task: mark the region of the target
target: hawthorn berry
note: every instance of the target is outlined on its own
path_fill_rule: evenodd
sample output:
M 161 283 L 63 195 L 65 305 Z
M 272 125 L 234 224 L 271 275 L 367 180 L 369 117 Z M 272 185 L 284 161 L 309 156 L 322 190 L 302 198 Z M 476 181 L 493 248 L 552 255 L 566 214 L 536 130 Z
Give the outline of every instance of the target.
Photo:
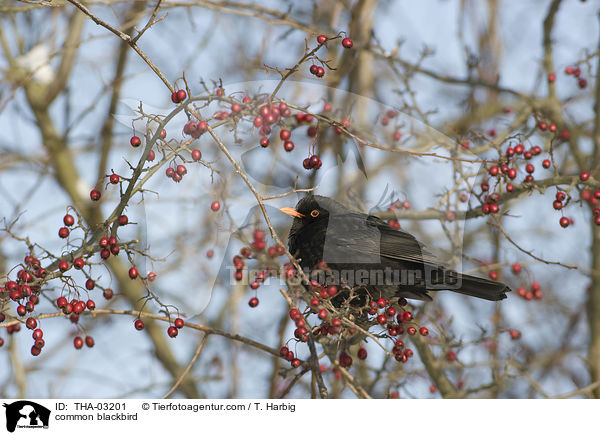
M 120 177 L 116 174 L 111 174 L 109 178 L 110 183 L 113 184 L 118 184 L 120 179 Z
M 59 270 L 63 272 L 67 271 L 69 268 L 69 264 L 65 261 L 64 260 L 60 262 L 58 268 L 59 266 Z
M 120 226 L 124 226 L 128 224 L 128 217 L 125 215 L 120 215 L 118 219 L 118 223 Z
M 140 146 L 141 144 L 141 139 L 137 136 L 132 136 L 130 140 L 130 142 L 131 146 L 136 147 Z
M 570 223 L 568 218 L 563 216 L 563 217 L 560 218 L 559 223 L 561 227 L 566 228 L 568 227 Z
M 288 140 L 284 142 L 284 150 L 287 152 L 291 152 L 294 148 L 294 144 L 292 141 Z
M 202 155 L 200 151 L 201 150 L 196 149 L 192 150 L 191 156 L 194 161 L 198 161 L 201 160 L 202 156 Z
M 135 279 L 138 277 L 139 273 L 136 267 L 131 267 L 128 272 L 130 279 Z
M 26 321 L 26 327 L 29 329 L 33 330 L 37 328 L 37 321 L 35 318 L 31 317 L 29 317 Z
M 580 176 L 581 181 L 585 181 L 584 182 L 588 180 L 590 176 L 590 173 L 586 171 L 585 171 L 581 173 Z
M 73 343 L 75 349 L 81 349 L 83 346 L 84 342 L 82 338 L 78 336 L 74 338 Z
M 366 359 L 368 354 L 367 355 L 367 350 L 363 347 L 362 347 L 358 350 L 357 355 L 357 356 L 360 360 L 364 360 Z
M 288 140 L 291 136 L 291 134 L 290 130 L 286 129 L 282 129 L 281 131 L 280 129 L 280 139 L 286 141 L 284 140 Z
M 320 44 L 322 44 L 326 42 L 327 40 L 327 36 L 322 34 L 317 36 L 317 42 Z
M 155 158 L 155 154 L 154 150 L 150 150 L 146 158 L 147 161 L 153 161 Z
M 72 226 L 74 223 L 74 218 L 72 215 L 68 214 L 66 214 L 63 218 L 63 223 L 67 226 Z
M 421 327 L 419 330 L 419 334 L 423 336 L 426 336 L 430 333 L 429 332 L 428 328 L 424 327 Z
M 88 299 L 86 303 L 86 306 L 88 310 L 92 311 L 96 308 L 95 303 L 92 299 Z
M 134 322 L 134 328 L 139 331 L 143 330 L 145 326 L 143 321 L 140 319 L 136 319 Z
M 174 326 L 169 326 L 167 330 L 169 337 L 174 338 L 178 335 L 178 329 Z
M 262 137 L 259 142 L 261 146 L 261 147 L 265 148 L 269 146 L 270 142 L 269 138 L 267 137 Z
M 511 339 L 516 340 L 520 338 L 521 336 L 521 332 L 517 330 L 513 329 L 510 329 L 509 332 Z
M 353 47 L 353 42 L 351 38 L 347 37 L 342 40 L 342 46 L 345 48 L 349 49 Z
M 184 320 L 180 318 L 176 318 L 174 322 L 174 326 L 179 329 L 183 328 L 184 324 Z
M 516 274 L 520 273 L 522 269 L 522 267 L 520 263 L 516 262 L 512 264 L 511 268 L 513 273 Z
M 258 306 L 259 302 L 258 298 L 254 297 L 253 297 L 249 300 L 248 305 L 253 308 L 257 306 Z
M 544 159 L 542 163 L 542 167 L 546 169 L 550 168 L 551 164 L 551 161 L 548 159 Z
M 217 201 L 215 201 L 211 203 L 211 210 L 215 212 L 217 212 L 220 208 L 220 203 Z
M 86 280 L 85 286 L 87 290 L 93 290 L 95 286 L 95 281 L 90 278 Z
M 59 237 L 62 238 L 66 238 L 68 237 L 70 232 L 68 228 L 64 227 L 61 227 L 58 232 Z
M 92 201 L 97 201 L 100 199 L 101 195 L 100 191 L 97 189 L 93 189 L 90 193 L 90 197 Z

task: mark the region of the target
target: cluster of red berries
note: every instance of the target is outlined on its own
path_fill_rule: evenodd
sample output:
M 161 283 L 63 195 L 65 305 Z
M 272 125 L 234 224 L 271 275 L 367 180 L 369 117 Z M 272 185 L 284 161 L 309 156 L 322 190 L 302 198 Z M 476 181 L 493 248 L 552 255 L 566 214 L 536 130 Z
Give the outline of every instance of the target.
M 593 220 L 596 225 L 600 225 L 600 210 L 599 206 L 600 200 L 600 189 L 596 189 L 592 191 L 591 189 L 583 188 L 580 195 L 582 201 L 586 201 L 592 209 L 592 216 Z M 580 174 L 580 179 L 584 182 L 588 180 L 590 176 L 589 172 L 585 171 Z
M 181 89 L 180 90 L 174 91 L 171 96 L 171 99 L 173 103 L 178 104 L 183 101 L 187 98 L 187 94 L 185 90 Z
M 314 64 L 312 65 L 311 65 L 309 69 L 310 73 L 320 78 L 324 76 L 325 72 L 324 68 L 320 66 Z
M 208 125 L 206 121 L 202 120 L 196 122 L 192 120 L 185 124 L 183 129 L 183 133 L 190 136 L 195 139 L 199 138 L 202 134 L 208 130 Z
M 100 249 L 100 255 L 102 259 L 108 259 L 111 254 L 115 256 L 119 254 L 120 250 L 117 239 L 114 235 L 109 237 L 102 237 L 98 242 Z M 128 224 L 128 219 L 126 215 L 122 215 L 119 219 L 119 224 Z M 76 261 L 83 260 L 81 259 L 74 260 L 74 267 L 79 268 L 75 263 Z M 81 263 L 81 267 L 83 267 L 83 263 Z
M 81 336 L 76 336 L 73 341 L 73 346 L 74 344 L 75 349 L 79 349 L 83 348 L 84 342 L 86 346 L 90 348 L 94 346 L 95 342 L 93 338 L 91 336 L 87 336 L 86 335 L 85 340 L 80 337 Z
M 283 346 L 280 350 L 280 356 L 290 362 L 293 368 L 297 368 L 301 365 L 301 361 L 297 358 L 295 356 L 293 351 L 289 350 L 287 346 Z
M 517 294 L 528 301 L 530 301 L 534 299 L 538 300 L 542 299 L 543 295 L 539 282 L 533 281 L 531 284 L 531 291 L 529 291 L 523 286 L 519 286 L 517 289 Z
M 568 75 L 572 75 L 573 77 L 577 79 L 577 83 L 579 87 L 583 89 L 587 87 L 587 81 L 585 78 L 581 77 L 581 70 L 579 67 L 567 66 L 565 69 L 565 74 Z
M 167 177 L 172 179 L 173 181 L 177 183 L 181 181 L 183 177 L 183 176 L 187 174 L 187 169 L 184 164 L 180 164 L 175 167 L 176 168 L 170 167 L 167 168 L 165 173 Z
M 183 319 L 179 318 L 176 318 L 172 326 L 171 324 L 167 329 L 167 333 L 169 337 L 174 338 L 178 336 L 178 331 L 184 327 L 184 323 Z M 138 320 L 137 318 L 135 327 L 139 330 L 143 329 L 143 323 L 139 318 Z M 138 328 L 137 321 L 142 322 L 141 327 L 142 328 Z
M 305 158 L 303 161 L 303 166 L 306 170 L 310 170 L 313 169 L 317 170 L 322 166 L 322 162 L 318 155 L 314 154 L 309 157 Z

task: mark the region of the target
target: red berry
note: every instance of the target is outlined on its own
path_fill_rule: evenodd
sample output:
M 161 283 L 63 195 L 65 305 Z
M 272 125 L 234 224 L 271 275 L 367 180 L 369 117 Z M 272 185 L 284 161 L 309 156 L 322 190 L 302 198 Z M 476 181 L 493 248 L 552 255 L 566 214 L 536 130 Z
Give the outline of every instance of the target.
M 79 270 L 83 268 L 85 264 L 85 263 L 84 259 L 79 257 L 74 260 L 73 263 L 74 268 L 78 269 Z
M 104 259 L 108 259 L 110 256 L 111 251 L 107 248 L 103 248 L 100 253 L 101 258 Z
M 587 80 L 583 78 L 580 78 L 578 81 L 578 86 L 583 89 L 584 88 L 586 88 L 587 84 Z
M 90 197 L 92 201 L 97 201 L 100 199 L 101 195 L 100 191 L 97 189 L 93 189 L 90 193 Z
M 136 319 L 134 323 L 134 328 L 139 331 L 143 330 L 145 325 L 144 326 L 144 322 L 140 319 Z
M 258 306 L 259 302 L 258 298 L 254 297 L 253 297 L 249 300 L 248 305 L 253 308 L 257 306 Z
M 526 167 L 526 172 L 531 173 L 533 173 L 535 170 L 534 166 L 531 164 L 527 164 Z
M 342 40 L 342 46 L 345 48 L 349 49 L 353 47 L 353 42 L 351 38 L 347 37 Z
M 256 116 L 253 122 L 254 126 L 257 127 L 257 128 L 262 126 L 264 121 L 262 117 L 260 116 Z
M 522 154 L 524 150 L 524 148 L 523 144 L 518 143 L 514 148 L 515 153 L 518 154 Z
M 85 337 L 85 342 L 86 346 L 90 348 L 94 346 L 95 342 L 93 338 L 94 337 L 88 336 Z
M 93 311 L 96 307 L 95 302 L 91 299 L 90 299 L 86 302 L 86 306 L 88 310 Z
M 317 75 L 318 71 L 318 66 L 313 64 L 313 65 L 310 66 L 309 70 L 311 74 L 316 75 Z
M 548 73 L 547 79 L 548 77 L 548 82 L 550 83 L 554 83 L 556 79 L 556 74 L 554 73 L 550 73 L 549 75 Z
M 118 219 L 118 223 L 120 226 L 124 226 L 128 224 L 128 217 L 125 215 L 120 215 Z
M 414 327 L 410 327 L 407 329 L 407 333 L 410 335 L 415 335 L 416 331 L 416 328 Z
M 544 160 L 543 160 L 542 164 L 543 168 L 547 169 L 550 168 L 551 165 L 551 161 L 547 159 L 546 159 Z
M 258 281 L 253 281 L 250 283 L 250 287 L 252 290 L 256 290 L 258 289 L 260 284 L 259 283 Z
M 70 232 L 68 228 L 64 227 L 61 227 L 59 230 L 58 234 L 60 238 L 66 238 L 68 237 Z
M 419 330 L 420 335 L 425 336 L 429 334 L 428 328 L 424 327 L 421 327 Z
M 521 332 L 517 330 L 513 329 L 510 329 L 509 332 L 511 339 L 515 340 L 520 338 L 521 336 Z
M 456 353 L 452 350 L 448 350 L 446 353 L 446 359 L 451 362 L 456 360 L 457 358 L 457 357 Z
M 362 347 L 358 350 L 357 354 L 358 358 L 362 360 L 364 360 L 366 359 L 368 354 L 367 355 L 367 350 L 363 347 Z
M 72 215 L 68 214 L 66 214 L 63 218 L 63 223 L 67 226 L 72 226 L 74 223 L 74 218 Z
M 67 271 L 69 268 L 69 264 L 65 261 L 64 260 L 60 262 L 58 268 L 59 266 L 59 270 L 63 272 Z
M 191 156 L 194 161 L 198 161 L 201 160 L 202 156 L 202 155 L 200 151 L 201 150 L 196 149 L 192 150 Z
M 294 148 L 294 143 L 291 141 L 288 140 L 284 142 L 284 150 L 287 152 L 291 152 Z
M 61 297 L 58 298 L 56 303 L 58 308 L 62 308 L 67 305 L 68 302 L 66 298 L 61 296 Z
M 174 326 L 179 329 L 183 328 L 184 324 L 184 320 L 180 318 L 176 318 L 174 322 Z
M 177 328 L 173 326 L 169 326 L 168 330 L 167 328 L 167 332 L 169 336 L 169 337 L 174 338 L 178 335 L 178 330 Z
M 93 290 L 95 286 L 95 281 L 90 278 L 86 280 L 85 286 L 87 290 Z
M 154 150 L 150 150 L 146 158 L 147 161 L 153 161 L 155 158 L 155 154 Z
M 320 44 L 326 43 L 327 37 L 326 35 L 320 35 L 318 36 L 317 37 L 317 42 Z
M 270 142 L 269 138 L 267 137 L 262 137 L 259 142 L 262 147 L 265 148 L 269 146 Z
M 37 320 L 34 318 L 31 317 L 26 320 L 26 327 L 29 329 L 33 330 L 37 328 Z
M 211 205 L 211 210 L 215 212 L 217 212 L 220 208 L 220 203 L 217 201 L 213 201 Z
M 569 226 L 569 222 L 570 223 L 568 218 L 563 216 L 563 217 L 560 218 L 559 223 L 561 227 L 565 228 Z
M 112 289 L 108 288 L 103 291 L 103 296 L 106 300 L 110 300 L 113 297 L 114 293 Z
M 284 140 L 288 140 L 291 136 L 291 134 L 290 130 L 286 129 L 282 129 L 280 132 L 280 139 L 286 141 Z
M 512 179 L 516 178 L 517 174 L 517 173 L 515 168 L 509 168 L 507 172 L 508 177 L 511 179 Z
M 181 89 L 176 92 L 178 102 L 180 102 L 186 99 L 187 98 L 187 94 L 185 90 Z
M 109 178 L 110 183 L 113 184 L 118 184 L 120 177 L 116 174 L 111 174 Z
M 512 266 L 512 272 L 515 274 L 521 273 L 522 267 L 519 262 L 514 262 Z
M 580 174 L 580 179 L 585 182 L 586 181 L 589 179 L 590 175 L 590 173 L 586 171 Z
M 137 136 L 132 136 L 130 140 L 130 144 L 134 147 L 137 147 L 141 145 L 141 139 Z
M 73 344 L 76 349 L 80 349 L 82 348 L 84 343 L 82 338 L 78 336 L 74 338 L 73 343 Z
M 129 275 L 130 279 L 135 279 L 137 278 L 139 274 L 137 269 L 135 267 L 131 267 L 129 270 Z

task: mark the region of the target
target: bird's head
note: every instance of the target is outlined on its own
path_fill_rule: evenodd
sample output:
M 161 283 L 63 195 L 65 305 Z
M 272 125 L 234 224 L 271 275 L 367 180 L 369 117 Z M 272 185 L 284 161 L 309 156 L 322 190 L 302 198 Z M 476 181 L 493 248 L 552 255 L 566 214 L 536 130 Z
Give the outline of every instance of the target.
M 286 207 L 279 209 L 284 213 L 294 217 L 294 221 L 292 227 L 292 232 L 295 232 L 304 227 L 316 223 L 327 223 L 330 215 L 341 214 L 348 211 L 344 206 L 330 198 L 318 195 L 309 194 L 300 200 L 297 204 L 295 208 L 290 207 Z

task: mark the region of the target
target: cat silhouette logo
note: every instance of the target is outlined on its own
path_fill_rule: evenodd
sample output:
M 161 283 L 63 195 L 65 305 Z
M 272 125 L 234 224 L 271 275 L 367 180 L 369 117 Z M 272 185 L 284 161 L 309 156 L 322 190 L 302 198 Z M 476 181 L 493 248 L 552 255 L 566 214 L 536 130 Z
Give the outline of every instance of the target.
M 48 428 L 50 415 L 50 410 L 34 402 L 24 400 L 2 405 L 6 408 L 6 427 L 9 432 L 14 432 L 16 428 Z

